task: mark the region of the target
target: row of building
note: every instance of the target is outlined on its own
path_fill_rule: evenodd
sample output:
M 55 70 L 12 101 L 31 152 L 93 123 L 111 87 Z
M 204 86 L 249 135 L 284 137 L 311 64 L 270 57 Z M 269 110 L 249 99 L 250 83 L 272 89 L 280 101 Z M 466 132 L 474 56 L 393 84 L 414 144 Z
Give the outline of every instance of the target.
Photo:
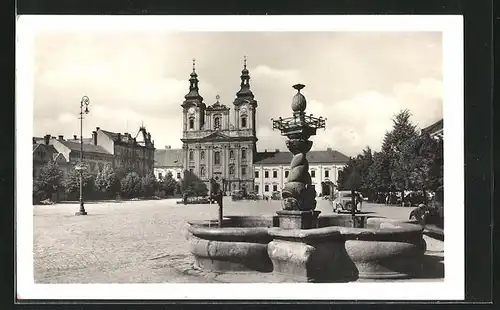
M 84 138 L 82 145 L 79 138 L 75 135 L 71 138 L 65 138 L 61 135 L 57 137 L 49 135 L 33 138 L 33 176 L 36 177 L 39 173 L 41 167 L 50 161 L 55 161 L 64 173 L 68 173 L 80 163 L 81 150 L 83 145 L 83 160 L 90 172 L 97 172 L 103 169 L 105 165 L 109 164 L 115 169 L 127 169 L 131 168 L 142 175 L 152 172 L 154 168 L 154 158 L 155 152 L 154 141 L 151 140 L 151 134 L 147 131 L 145 127 L 141 127 L 135 136 L 128 133 L 123 134 L 107 131 L 98 127 L 92 133 L 92 138 Z
M 231 106 L 220 103 L 217 95 L 214 104 L 207 105 L 200 93 L 198 76 L 194 64 L 189 80 L 189 91 L 181 105 L 183 122 L 182 131 L 182 148 L 174 149 L 168 146 L 162 149 L 155 149 L 151 136 L 145 127 L 141 127 L 135 136 L 107 131 L 97 127 L 90 138 L 83 139 L 84 162 L 88 164 L 90 170 L 96 172 L 108 164 L 116 169 L 125 168 L 132 168 L 143 175 L 153 171 L 158 180 L 171 173 L 176 180 L 181 180 L 184 171 L 189 171 L 208 185 L 212 178 L 227 192 L 238 190 L 257 193 L 262 196 L 268 196 L 284 187 L 288 176 L 292 154 L 288 151 L 273 150 L 272 151 L 257 152 L 256 117 L 258 104 L 250 87 L 250 76 L 245 61 L 240 77 L 240 88 L 237 92 Z M 33 173 L 35 177 L 41 166 L 50 160 L 55 160 L 66 173 L 80 162 L 80 141 L 76 135 L 71 139 L 66 139 L 62 136 L 54 137 L 47 135 L 42 138 L 33 138 Z M 327 195 L 331 194 L 338 179 L 339 174 L 350 158 L 338 151 L 329 148 L 325 150 L 310 151 L 307 155 L 310 165 L 311 180 L 318 194 Z M 422 130 L 436 137 L 442 137 L 444 121 L 440 121 Z

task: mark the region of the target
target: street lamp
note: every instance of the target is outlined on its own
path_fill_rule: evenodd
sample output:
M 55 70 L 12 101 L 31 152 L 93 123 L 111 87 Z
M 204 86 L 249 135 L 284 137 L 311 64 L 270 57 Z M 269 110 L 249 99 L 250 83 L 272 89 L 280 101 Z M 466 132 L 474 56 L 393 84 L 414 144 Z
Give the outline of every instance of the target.
M 79 199 L 80 203 L 80 207 L 79 211 L 74 214 L 76 215 L 88 215 L 84 207 L 83 192 L 83 171 L 87 168 L 83 164 L 83 115 L 89 113 L 88 106 L 90 102 L 89 97 L 83 96 L 81 100 L 80 109 L 80 163 L 75 168 L 80 174 L 80 194 Z M 82 109 L 85 107 L 85 110 Z

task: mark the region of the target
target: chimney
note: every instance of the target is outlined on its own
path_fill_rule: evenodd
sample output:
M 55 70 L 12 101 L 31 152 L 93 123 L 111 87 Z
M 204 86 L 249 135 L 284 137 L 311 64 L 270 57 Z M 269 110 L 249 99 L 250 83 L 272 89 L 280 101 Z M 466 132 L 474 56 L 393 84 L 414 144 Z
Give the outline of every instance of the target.
M 96 127 L 96 131 L 99 131 L 100 129 L 100 127 Z
M 275 152 L 279 152 L 279 149 L 275 149 Z
M 121 141 L 121 133 L 118 133 L 117 136 L 119 141 Z
M 167 149 L 171 149 L 171 146 L 170 145 L 166 145 L 165 148 L 165 149 L 169 150 Z
M 49 145 L 49 142 L 51 138 L 51 135 L 49 134 L 44 136 L 44 141 L 46 145 Z
M 77 135 L 73 135 L 74 140 L 78 140 Z
M 32 142 L 33 144 L 37 144 L 36 140 L 33 136 Z
M 59 141 L 63 141 L 64 140 L 64 136 L 63 135 L 59 135 L 58 138 Z
M 328 147 L 327 150 L 327 151 L 332 152 L 332 148 Z
M 97 131 L 93 131 L 92 134 L 92 140 L 94 145 L 97 145 Z
M 265 149 L 264 152 L 267 153 L 267 149 Z

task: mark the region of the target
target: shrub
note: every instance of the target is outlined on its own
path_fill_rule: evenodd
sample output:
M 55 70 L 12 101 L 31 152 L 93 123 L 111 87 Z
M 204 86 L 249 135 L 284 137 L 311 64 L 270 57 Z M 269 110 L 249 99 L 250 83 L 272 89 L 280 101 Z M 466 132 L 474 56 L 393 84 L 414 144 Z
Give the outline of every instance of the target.
M 121 196 L 125 198 L 135 198 L 139 196 L 141 192 L 142 188 L 141 179 L 139 175 L 135 172 L 131 171 L 133 172 L 130 172 L 122 179 L 120 183 L 121 187 Z
M 143 196 L 148 198 L 154 196 L 155 191 L 158 187 L 158 183 L 153 173 L 150 173 L 141 178 L 141 188 Z

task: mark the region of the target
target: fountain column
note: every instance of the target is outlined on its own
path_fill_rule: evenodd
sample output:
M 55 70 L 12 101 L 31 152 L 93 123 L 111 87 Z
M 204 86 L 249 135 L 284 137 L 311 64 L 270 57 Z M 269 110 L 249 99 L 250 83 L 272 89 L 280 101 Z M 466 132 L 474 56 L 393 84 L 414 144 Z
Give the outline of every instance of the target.
M 293 155 L 287 183 L 284 187 L 282 193 L 282 210 L 277 212 L 279 220 L 279 227 L 270 228 L 268 232 L 273 239 L 268 245 L 268 254 L 273 264 L 273 272 L 293 279 L 300 282 L 329 282 L 343 280 L 345 272 L 345 264 L 340 261 L 346 255 L 338 255 L 344 251 L 340 233 L 336 227 L 317 228 L 320 211 L 315 211 L 316 205 L 316 194 L 309 172 L 309 165 L 306 155 L 312 147 L 312 142 L 308 139 L 315 134 L 318 128 L 325 128 L 325 120 L 321 117 L 317 118 L 305 115 L 306 99 L 299 91 L 305 87 L 302 83 L 293 86 L 297 91 L 292 101 L 293 116 L 283 119 L 273 120 L 273 128 L 281 131 L 282 135 L 287 137 L 286 146 Z

